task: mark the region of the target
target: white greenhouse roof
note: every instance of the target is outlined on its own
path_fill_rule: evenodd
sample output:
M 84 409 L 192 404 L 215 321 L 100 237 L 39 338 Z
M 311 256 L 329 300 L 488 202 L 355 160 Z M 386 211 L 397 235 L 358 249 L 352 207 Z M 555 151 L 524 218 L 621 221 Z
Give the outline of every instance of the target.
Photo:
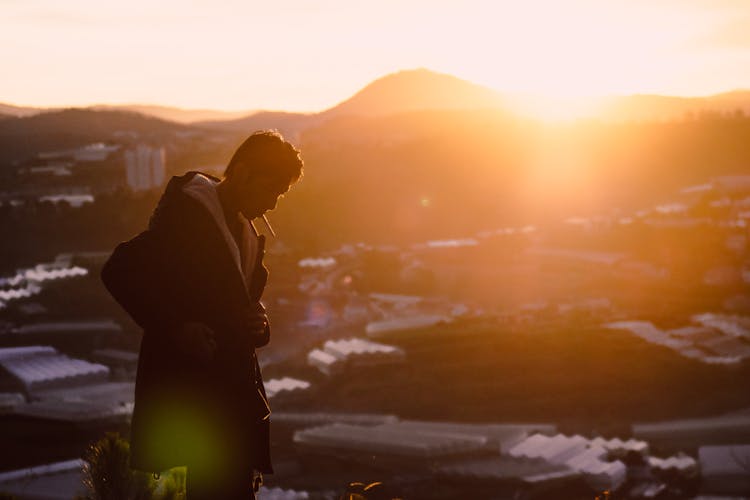
M 438 471 L 439 475 L 449 477 L 461 477 L 474 480 L 484 480 L 488 479 L 501 480 L 510 480 L 517 479 L 530 484 L 535 484 L 580 478 L 582 474 L 565 465 L 559 465 L 536 461 L 520 460 L 504 456 L 484 459 L 467 460 L 452 464 L 442 466 Z
M 122 331 L 121 325 L 112 320 L 92 320 L 88 321 L 66 321 L 33 323 L 22 325 L 13 329 L 13 333 L 18 334 L 55 333 L 65 333 L 72 332 L 76 333 L 105 331 L 117 333 Z
M 51 347 L 39 346 L 33 346 L 25 348 L 6 348 L 0 349 L 0 365 L 28 391 L 79 384 L 106 381 L 109 376 L 109 368 L 103 365 L 93 363 L 83 360 L 71 358 L 59 353 Z
M 132 415 L 134 396 L 134 382 L 105 382 L 35 391 L 34 396 L 36 401 L 16 407 L 14 414 L 38 418 L 78 423 L 84 423 L 97 420 L 110 420 L 121 421 L 126 420 Z
M 268 488 L 263 486 L 259 489 L 258 498 L 265 500 L 306 500 L 310 498 L 309 492 L 304 491 L 299 491 L 288 489 L 283 489 L 279 487 Z
M 750 340 L 750 318 L 739 316 L 709 313 L 694 315 L 692 318 L 693 321 L 704 326 L 715 328 L 725 334 L 736 337 L 743 337 Z
M 368 323 L 366 327 L 366 332 L 368 336 L 375 337 L 393 332 L 425 328 L 449 321 L 449 318 L 441 315 L 415 315 L 404 317 L 387 319 Z
M 405 353 L 399 348 L 358 338 L 348 338 L 350 339 L 330 340 L 325 342 L 322 349 L 313 349 L 307 356 L 308 364 L 316 367 L 325 373 L 330 374 L 333 369 L 341 369 L 349 363 L 358 364 L 373 364 L 390 363 L 396 361 L 402 361 Z
M 310 413 L 278 411 L 273 413 L 274 421 L 287 422 L 295 424 L 308 426 L 315 425 L 325 425 L 335 423 L 342 423 L 366 426 L 372 426 L 397 422 L 398 418 L 394 415 L 384 414 L 352 413 L 330 413 L 314 412 Z
M 691 342 L 684 340 L 676 339 L 672 337 L 666 332 L 654 326 L 651 322 L 643 321 L 620 321 L 606 324 L 606 328 L 621 330 L 626 330 L 643 339 L 651 343 L 668 347 L 677 350 L 691 346 Z
M 0 415 L 11 412 L 20 405 L 25 404 L 26 400 L 23 394 L 15 392 L 2 392 L 0 395 Z
M 399 349 L 392 346 L 381 344 L 358 338 L 349 338 L 351 339 L 333 340 L 329 340 L 325 342 L 323 350 L 339 359 L 345 359 L 351 356 L 367 354 L 375 354 L 379 353 L 388 354 L 398 354 L 403 352 Z
M 12 347 L 0 348 L 0 361 L 7 359 L 12 359 L 24 356 L 28 356 L 48 354 L 56 354 L 57 352 L 55 348 L 50 346 L 21 346 L 19 347 Z
M 426 246 L 429 248 L 455 248 L 472 246 L 476 246 L 479 244 L 477 240 L 473 238 L 464 238 L 461 239 L 435 240 L 427 241 Z
M 750 444 L 742 445 L 720 446 L 704 446 L 700 447 L 698 453 L 702 476 L 747 475 L 749 483 L 750 481 Z
M 533 248 L 526 251 L 527 254 L 545 257 L 552 257 L 576 260 L 593 264 L 613 265 L 622 260 L 625 254 L 621 253 L 592 251 L 566 249 L 552 248 Z
M 369 294 L 370 298 L 381 302 L 385 302 L 395 304 L 417 305 L 425 300 L 423 296 L 396 294 L 376 293 L 374 292 Z
M 596 443 L 582 436 L 577 435 L 567 436 L 560 434 L 549 436 L 534 434 L 509 450 L 508 455 L 517 459 L 538 460 L 557 465 L 565 465 L 578 472 L 582 473 L 587 482 L 596 489 L 601 490 L 608 489 L 615 490 L 626 480 L 626 466 L 619 460 L 607 461 L 608 451 L 602 444 L 603 440 Z
M 349 451 L 359 454 L 378 454 L 427 458 L 436 458 L 481 450 L 487 445 L 487 438 L 468 434 L 450 434 L 422 432 L 415 432 L 411 429 L 402 429 L 377 426 L 369 427 L 340 424 L 334 424 L 298 431 L 294 434 L 294 442 L 316 448 L 316 450 Z
M 481 436 L 487 439 L 488 445 L 501 452 L 511 448 L 523 440 L 531 433 L 537 433 L 552 434 L 556 433 L 556 426 L 549 424 L 522 423 L 514 424 L 473 424 L 408 420 L 391 423 L 382 427 L 410 430 L 414 432 L 422 432 L 452 434 L 465 434 Z
M 699 440 L 704 443 L 717 443 L 717 439 L 724 440 L 732 436 L 743 436 L 746 440 L 750 435 L 750 414 L 739 414 L 734 414 L 698 419 L 686 419 L 661 422 L 633 424 L 633 434 L 639 438 L 651 440 L 673 440 L 692 441 Z
M 289 377 L 284 377 L 280 379 L 271 379 L 264 383 L 264 386 L 268 397 L 271 398 L 282 392 L 303 391 L 309 388 L 311 384 L 309 382 Z
M 551 463 L 561 464 L 585 450 L 588 444 L 588 440 L 581 436 L 574 436 L 570 437 L 560 434 L 551 437 L 539 434 L 534 434 L 511 449 L 507 452 L 511 457 L 520 458 L 533 459 L 540 458 Z
M 633 439 L 632 438 L 624 441 L 618 438 L 608 439 L 598 437 L 591 440 L 591 444 L 594 446 L 600 446 L 607 450 L 609 453 L 620 454 L 625 454 L 629 452 L 633 452 L 642 455 L 647 455 L 649 452 L 649 444 L 645 441 Z
M 324 258 L 307 258 L 301 259 L 298 263 L 298 267 L 324 268 L 332 266 L 336 264 L 336 259 L 332 257 L 328 257 Z
M 7 302 L 18 299 L 31 297 L 40 293 L 41 289 L 38 285 L 31 283 L 19 288 L 12 288 L 8 290 L 0 290 L 0 300 Z
M 84 493 L 82 478 L 82 467 L 85 462 L 79 459 L 75 459 L 0 473 L 0 491 L 10 494 L 20 499 L 29 500 L 67 500 Z
M 651 468 L 662 470 L 675 470 L 684 474 L 697 473 L 698 462 L 694 458 L 683 454 L 678 455 L 666 458 L 661 458 L 652 456 L 648 458 L 648 463 Z

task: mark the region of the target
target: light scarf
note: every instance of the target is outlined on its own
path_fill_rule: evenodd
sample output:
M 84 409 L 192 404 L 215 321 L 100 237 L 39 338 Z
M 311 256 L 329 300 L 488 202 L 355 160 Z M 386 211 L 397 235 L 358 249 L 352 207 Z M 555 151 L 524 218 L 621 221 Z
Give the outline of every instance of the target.
M 241 239 L 243 248 L 240 249 L 228 226 L 216 189 L 218 183 L 201 174 L 197 174 L 181 188 L 184 192 L 200 202 L 212 216 L 224 238 L 227 246 L 238 270 L 242 276 L 246 289 L 248 289 L 252 281 L 258 249 L 257 233 L 253 234 L 255 229 L 242 214 L 237 213 L 237 217 L 240 219 L 242 231 Z

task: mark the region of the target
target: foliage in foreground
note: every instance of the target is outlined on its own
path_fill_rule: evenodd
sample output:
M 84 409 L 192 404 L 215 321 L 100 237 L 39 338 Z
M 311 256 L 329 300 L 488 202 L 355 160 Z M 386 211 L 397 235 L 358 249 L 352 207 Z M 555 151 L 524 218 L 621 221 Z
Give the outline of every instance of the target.
M 176 500 L 184 497 L 184 486 L 185 472 L 183 467 L 174 469 L 156 479 L 144 472 L 134 470 L 129 467 L 130 446 L 129 442 L 116 433 L 107 433 L 103 438 L 90 445 L 84 453 L 83 482 L 87 490 L 86 495 L 76 499 L 81 500 Z

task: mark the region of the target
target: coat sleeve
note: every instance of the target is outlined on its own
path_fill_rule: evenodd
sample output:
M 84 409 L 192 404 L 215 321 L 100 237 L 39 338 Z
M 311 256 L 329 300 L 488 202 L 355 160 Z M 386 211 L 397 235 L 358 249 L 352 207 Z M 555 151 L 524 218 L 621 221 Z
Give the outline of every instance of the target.
M 132 239 L 118 245 L 103 267 L 101 274 L 101 278 L 107 290 L 140 327 L 147 331 L 162 334 L 172 330 L 180 321 L 175 306 L 175 288 L 174 277 L 167 271 L 172 267 L 167 260 L 167 247 L 164 235 L 149 228 Z

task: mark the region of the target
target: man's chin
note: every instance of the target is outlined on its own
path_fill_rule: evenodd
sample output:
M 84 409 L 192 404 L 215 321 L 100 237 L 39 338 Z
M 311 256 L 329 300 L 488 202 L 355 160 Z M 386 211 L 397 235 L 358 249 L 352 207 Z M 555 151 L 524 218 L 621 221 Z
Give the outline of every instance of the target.
M 247 219 L 251 221 L 256 218 L 260 217 L 262 214 L 262 212 L 254 211 L 241 211 L 242 215 Z

